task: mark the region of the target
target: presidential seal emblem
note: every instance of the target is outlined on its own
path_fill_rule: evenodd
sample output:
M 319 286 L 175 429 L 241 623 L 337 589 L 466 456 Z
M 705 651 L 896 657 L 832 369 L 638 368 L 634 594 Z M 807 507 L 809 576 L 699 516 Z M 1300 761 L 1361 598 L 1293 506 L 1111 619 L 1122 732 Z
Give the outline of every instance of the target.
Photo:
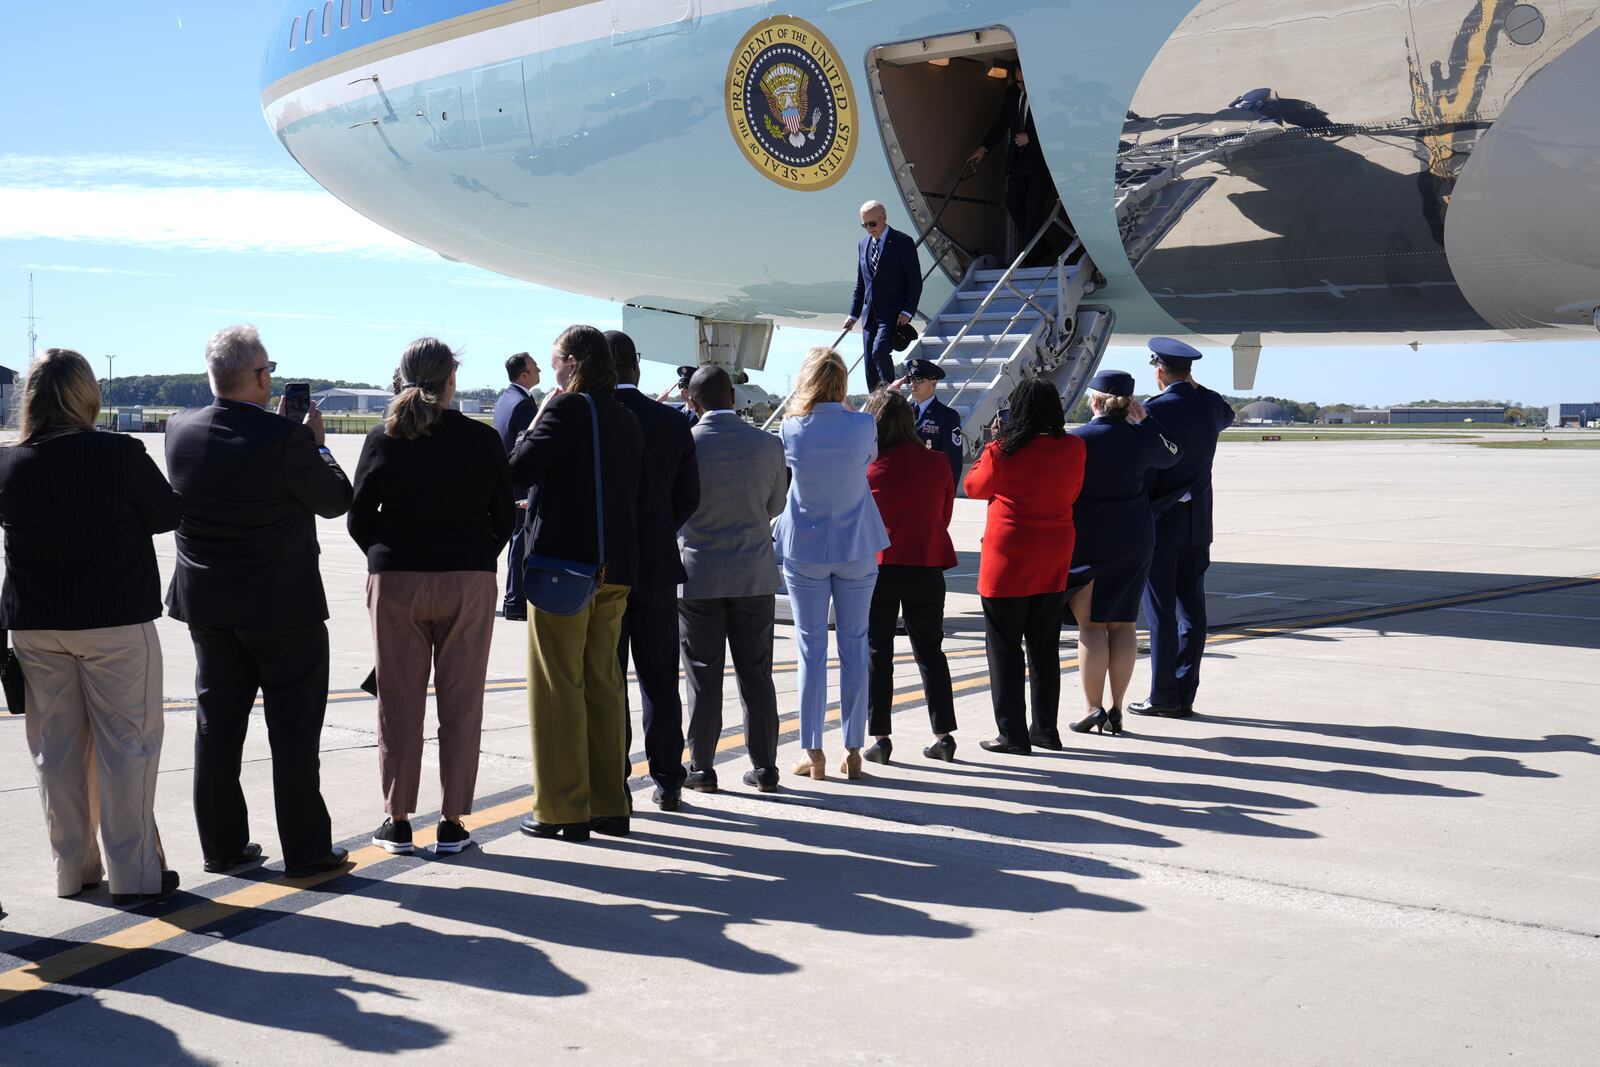
M 775 17 L 760 22 L 744 36 L 730 64 L 726 81 L 725 102 L 731 131 L 744 157 L 768 178 L 790 189 L 810 191 L 825 189 L 841 179 L 852 162 L 859 133 L 856 104 L 850 80 L 831 42 L 810 24 L 791 17 Z

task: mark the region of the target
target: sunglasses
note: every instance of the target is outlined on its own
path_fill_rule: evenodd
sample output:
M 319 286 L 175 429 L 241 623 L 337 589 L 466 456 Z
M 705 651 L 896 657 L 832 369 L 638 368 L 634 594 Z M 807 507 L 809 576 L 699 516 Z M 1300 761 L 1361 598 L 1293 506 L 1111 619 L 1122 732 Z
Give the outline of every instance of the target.
M 904 379 L 908 385 L 917 385 L 929 380 L 923 377 L 917 376 L 908 376 Z
M 256 368 L 255 368 L 257 372 L 264 371 L 270 374 L 275 373 L 278 365 L 273 361 L 269 361 L 264 364 Z
M 862 228 L 869 230 L 876 228 L 883 224 L 876 221 L 868 221 L 861 224 Z

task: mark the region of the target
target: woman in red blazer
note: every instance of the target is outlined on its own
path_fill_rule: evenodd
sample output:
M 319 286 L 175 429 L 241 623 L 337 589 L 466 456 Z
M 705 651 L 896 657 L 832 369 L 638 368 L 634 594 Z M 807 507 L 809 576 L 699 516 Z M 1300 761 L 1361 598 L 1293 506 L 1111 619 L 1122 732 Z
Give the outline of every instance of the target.
M 947 660 L 942 648 L 946 588 L 943 571 L 956 566 L 957 556 L 948 531 L 954 505 L 954 484 L 947 455 L 929 450 L 917 435 L 912 407 L 900 393 L 881 389 L 870 396 L 863 409 L 877 420 L 878 456 L 868 468 L 869 486 L 892 543 L 878 555 L 879 569 L 867 623 L 870 657 L 868 695 L 870 731 L 877 739 L 863 758 L 886 765 L 892 752 L 891 728 L 894 682 L 894 645 L 896 621 L 903 613 L 907 635 L 924 684 L 935 742 L 922 750 L 927 758 L 952 761 L 957 745 L 951 735 L 956 728 L 952 683 Z
M 964 480 L 968 498 L 989 500 L 978 582 L 986 625 L 986 647 L 998 737 L 980 744 L 986 750 L 1028 755 L 1034 745 L 1052 749 L 1062 748 L 1057 725 L 1060 689 L 1059 639 L 1066 584 L 1074 547 L 1073 505 L 1083 485 L 1086 450 L 1081 440 L 1066 434 L 1060 396 L 1050 384 L 1036 378 L 1023 383 L 1011 395 L 1009 416 L 995 441 L 985 449 Z M 1024 643 L 1031 676 L 1032 728 L 1028 728 L 1024 696 Z

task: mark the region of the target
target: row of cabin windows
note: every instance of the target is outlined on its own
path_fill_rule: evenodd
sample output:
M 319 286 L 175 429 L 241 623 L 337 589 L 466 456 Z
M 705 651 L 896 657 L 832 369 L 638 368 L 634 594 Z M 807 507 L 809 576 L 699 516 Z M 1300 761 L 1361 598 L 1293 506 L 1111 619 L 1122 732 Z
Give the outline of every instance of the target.
M 321 13 L 321 35 L 327 37 L 333 33 L 336 2 L 338 7 L 338 24 L 341 29 L 348 28 L 352 23 L 356 0 L 326 0 Z M 309 45 L 314 40 L 317 22 L 317 11 L 312 7 L 303 19 L 297 16 L 292 23 L 289 45 L 291 52 L 302 43 Z M 373 16 L 374 0 L 359 0 L 359 17 L 362 22 L 369 21 Z M 383 14 L 393 13 L 397 0 L 381 0 L 381 10 Z

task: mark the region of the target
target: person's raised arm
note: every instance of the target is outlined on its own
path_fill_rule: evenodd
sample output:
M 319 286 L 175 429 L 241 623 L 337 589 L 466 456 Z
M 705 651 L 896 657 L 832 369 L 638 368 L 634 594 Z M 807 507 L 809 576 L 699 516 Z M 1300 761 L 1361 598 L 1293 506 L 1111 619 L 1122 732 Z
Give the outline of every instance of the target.
M 575 398 L 570 404 L 557 402 L 568 394 L 553 392 L 545 401 L 533 422 L 517 441 L 509 460 L 511 476 L 517 485 L 533 485 L 542 481 L 546 473 L 570 451 L 574 435 L 566 425 L 575 420 L 574 411 L 587 406 Z M 584 440 L 589 440 L 588 427 L 584 426 Z
M 165 533 L 176 529 L 182 517 L 182 501 L 143 446 L 135 437 L 119 438 L 130 441 L 136 450 L 131 457 L 130 469 L 128 473 L 128 487 L 131 499 L 147 531 L 151 534 Z
M 349 481 L 330 453 L 320 447 L 308 417 L 308 424 L 293 427 L 285 443 L 285 479 L 292 495 L 317 516 L 330 519 L 344 515 L 350 508 L 353 492 Z M 320 429 L 320 417 L 314 407 L 312 415 Z
M 993 499 L 996 494 L 997 473 L 996 468 L 996 458 L 998 454 L 998 444 L 991 442 L 983 450 L 967 474 L 964 483 L 967 498 L 988 500 Z

